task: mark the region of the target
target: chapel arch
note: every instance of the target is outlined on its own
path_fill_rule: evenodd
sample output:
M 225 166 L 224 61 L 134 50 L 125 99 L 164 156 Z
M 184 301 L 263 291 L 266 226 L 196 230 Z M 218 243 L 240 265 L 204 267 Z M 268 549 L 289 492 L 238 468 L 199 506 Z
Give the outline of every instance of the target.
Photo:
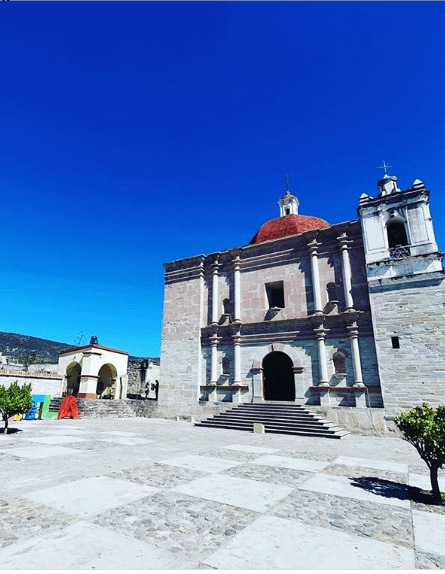
M 107 363 L 102 366 L 99 371 L 96 392 L 97 395 L 102 398 L 110 398 L 114 397 L 116 391 L 117 371 L 115 367 L 111 363 Z
M 264 357 L 262 362 L 263 376 L 263 384 L 264 400 L 295 401 L 295 396 L 294 365 L 292 359 L 285 353 L 281 351 L 272 351 Z
M 80 383 L 81 379 L 81 365 L 77 362 L 72 362 L 67 365 L 65 374 L 66 378 L 66 391 L 67 395 L 77 396 L 79 392 Z

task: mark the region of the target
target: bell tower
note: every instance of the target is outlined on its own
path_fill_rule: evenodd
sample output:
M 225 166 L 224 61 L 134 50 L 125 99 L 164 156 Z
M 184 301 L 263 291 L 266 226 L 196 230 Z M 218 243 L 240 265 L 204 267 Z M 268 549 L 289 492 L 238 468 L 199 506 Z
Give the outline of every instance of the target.
M 290 184 L 288 175 L 286 175 L 285 182 L 285 195 L 277 202 L 279 206 L 280 210 L 280 217 L 293 214 L 294 215 L 298 215 L 298 210 L 299 202 L 296 196 L 292 195 L 290 191 Z
M 358 211 L 362 226 L 368 281 L 440 271 L 443 254 L 438 252 L 429 205 L 429 192 L 422 181 L 416 178 L 411 188 L 401 191 L 397 184 L 397 177 L 386 174 L 377 183 L 379 194 L 375 199 L 363 193 L 360 199 Z
M 429 205 L 429 192 L 422 181 L 416 179 L 410 188 L 401 191 L 397 184 L 397 177 L 386 173 L 377 183 L 379 194 L 374 198 L 363 193 L 359 200 L 358 213 L 361 220 L 370 305 L 377 356 L 377 363 L 385 409 L 385 418 L 391 428 L 394 416 L 403 410 L 426 401 L 433 405 L 442 404 L 445 391 L 445 371 L 443 367 L 443 358 L 445 354 L 445 326 L 444 317 L 445 295 L 445 272 L 442 267 L 443 254 L 438 251 Z

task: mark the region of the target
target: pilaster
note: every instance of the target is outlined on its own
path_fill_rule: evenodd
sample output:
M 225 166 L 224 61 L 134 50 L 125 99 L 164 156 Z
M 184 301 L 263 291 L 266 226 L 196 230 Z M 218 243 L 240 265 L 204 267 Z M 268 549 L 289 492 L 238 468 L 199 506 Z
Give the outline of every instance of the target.
M 348 238 L 345 232 L 337 238 L 340 248 L 342 259 L 342 271 L 344 291 L 346 307 L 346 311 L 350 311 L 354 310 L 354 305 L 352 295 L 352 277 L 349 253 L 349 249 L 352 242 Z
M 309 250 L 311 263 L 311 270 L 313 287 L 314 309 L 314 313 L 322 313 L 323 311 L 321 300 L 320 284 L 318 262 L 318 248 L 321 244 L 314 240 L 307 244 Z

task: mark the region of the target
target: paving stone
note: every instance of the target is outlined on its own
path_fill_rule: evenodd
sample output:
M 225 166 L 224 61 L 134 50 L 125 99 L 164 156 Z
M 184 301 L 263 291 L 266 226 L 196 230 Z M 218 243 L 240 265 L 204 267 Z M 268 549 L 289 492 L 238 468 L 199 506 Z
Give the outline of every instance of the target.
M 439 556 L 432 554 L 417 551 L 415 552 L 416 566 L 417 569 L 438 569 L 445 570 L 445 559 L 443 556 Z
M 259 457 L 253 462 L 256 464 L 270 466 L 277 468 L 286 468 L 295 470 L 310 471 L 314 472 L 323 470 L 330 463 L 325 462 L 292 457 L 287 457 L 272 455 Z
M 293 567 L 296 556 L 309 565 L 320 541 L 343 558 L 342 569 L 357 563 L 356 546 L 368 556 L 366 569 L 386 556 L 384 569 L 397 569 L 413 560 L 411 568 L 440 568 L 444 558 L 433 548 L 427 551 L 421 542 L 431 529 L 431 519 L 417 520 L 417 549 L 412 523 L 413 512 L 417 511 L 442 518 L 445 507 L 427 504 L 425 499 L 408 500 L 407 473 L 394 472 L 393 464 L 409 465 L 410 475 L 420 475 L 430 488 L 427 468 L 412 447 L 401 439 L 355 436 L 349 435 L 340 441 L 278 435 L 259 435 L 214 429 L 200 429 L 184 422 L 134 418 L 66 421 L 40 421 L 36 424 L 18 424 L 23 431 L 0 437 L 0 456 L 2 464 L 2 497 L 0 501 L 0 568 L 13 563 L 13 555 L 34 568 L 48 569 L 38 548 L 75 548 L 79 558 L 74 569 L 98 567 L 113 569 L 122 567 L 127 545 L 132 555 L 126 559 L 125 569 L 173 568 L 215 569 L 218 555 L 231 558 L 230 549 L 241 552 L 243 546 L 253 563 L 270 551 L 275 570 L 281 564 Z M 302 525 L 304 545 L 297 546 L 297 554 L 287 552 L 288 532 L 296 536 L 295 523 Z M 40 438 L 78 437 L 84 440 L 74 440 L 67 449 L 59 444 L 43 445 Z M 322 470 L 303 471 L 295 468 L 299 460 L 320 462 L 326 465 Z M 100 505 L 83 515 L 88 502 L 76 501 L 87 491 Z M 71 513 L 71 506 L 50 506 L 58 500 L 68 502 L 72 495 L 77 514 Z M 193 462 L 189 466 L 168 464 L 173 460 L 183 458 Z M 324 487 L 324 492 L 308 489 L 316 478 Z M 98 540 L 99 555 L 90 553 L 90 540 Z M 399 498 L 405 506 L 389 506 L 388 500 Z M 37 492 L 43 497 L 37 501 L 22 496 Z M 137 556 L 141 551 L 147 558 L 141 566 Z M 257 464 L 269 456 L 274 465 Z M 316 569 L 322 569 L 325 557 L 321 554 Z M 364 453 L 373 467 L 362 466 Z M 32 459 L 15 455 L 27 452 L 33 452 Z M 271 540 L 265 540 L 268 523 L 271 527 Z M 280 522 L 261 522 L 255 526 L 259 519 L 271 518 Z M 61 564 L 72 569 L 68 558 L 63 557 Z M 41 557 L 33 563 L 29 560 L 32 552 Z M 358 497 L 357 493 L 373 494 L 375 498 Z M 118 444 L 122 438 L 131 444 Z M 279 549 L 269 546 L 274 540 Z M 99 441 L 98 436 L 112 441 Z
M 368 468 L 360 466 L 355 467 L 332 463 L 324 469 L 322 471 L 323 474 L 330 474 L 340 476 L 347 476 L 350 478 L 361 478 L 376 479 L 376 483 L 381 482 L 383 488 L 386 483 L 389 489 L 392 483 L 395 485 L 408 485 L 408 474 L 401 474 L 386 470 L 378 470 L 374 468 Z
M 209 457 L 197 456 L 189 455 L 166 460 L 165 459 L 164 464 L 168 464 L 174 466 L 178 466 L 207 473 L 218 472 L 234 466 L 238 463 L 225 460 Z
M 214 551 L 226 542 L 228 536 L 232 536 L 243 529 L 260 515 L 256 512 L 194 497 L 183 496 L 174 492 L 160 492 L 150 497 L 109 511 L 93 518 L 95 524 L 124 533 L 166 549 L 178 548 L 187 555 L 197 557 L 196 562 Z M 125 520 L 131 514 L 132 521 Z M 164 532 L 169 532 L 168 536 L 163 536 Z
M 360 477 L 334 476 L 318 473 L 306 480 L 300 487 L 301 489 L 338 495 L 359 500 L 372 502 L 405 508 L 410 508 L 410 503 L 408 497 L 408 488 L 403 484 L 380 480 L 373 477 Z
M 169 552 L 143 542 L 91 524 L 78 522 L 58 531 L 12 545 L 2 551 L 1 560 L 1 569 L 35 569 L 48 570 L 52 569 L 63 570 L 74 569 L 78 570 L 129 569 L 191 569 L 193 561 L 175 553 Z
M 251 452 L 225 448 L 214 448 L 198 452 L 199 456 L 209 456 L 213 458 L 221 458 L 227 460 L 231 460 L 239 462 L 248 462 L 256 459 L 262 454 L 256 453 Z
M 316 492 L 311 493 L 300 490 L 294 490 L 268 513 L 282 518 L 297 519 L 308 524 L 314 524 L 324 528 L 338 528 L 341 524 L 347 532 L 371 537 L 381 541 L 394 543 L 409 547 L 414 546 L 411 516 L 410 509 L 400 509 L 392 506 L 389 513 L 386 505 L 351 499 L 340 496 Z
M 35 446 L 31 447 L 17 448 L 12 448 L 7 450 L 3 450 L 4 453 L 10 456 L 15 456 L 21 458 L 33 459 L 48 458 L 53 458 L 61 456 L 70 456 L 73 454 L 73 450 L 71 449 L 59 446 Z
M 415 544 L 418 551 L 435 555 L 441 556 L 445 559 L 445 516 L 430 512 L 426 512 L 413 510 L 412 514 L 413 518 Z
M 96 439 L 101 443 L 107 442 L 116 445 L 134 446 L 156 442 L 155 441 L 141 438 L 137 437 L 119 436 L 113 437 L 104 437 Z
M 0 549 L 21 540 L 25 540 L 46 532 L 50 532 L 57 531 L 62 528 L 79 520 L 77 516 L 66 514 L 62 515 L 56 510 L 36 502 L 25 499 L 18 496 L 15 496 L 8 500 L 0 499 Z
M 147 485 L 137 485 L 133 483 L 104 476 L 84 479 L 45 489 L 24 493 L 23 497 L 38 502 L 67 513 L 85 516 L 101 512 L 105 509 L 112 508 L 125 504 L 132 500 L 142 498 L 157 492 L 157 489 Z
M 362 467 L 374 469 L 378 470 L 389 471 L 395 473 L 408 473 L 408 465 L 406 464 L 395 463 L 387 461 L 374 460 L 370 459 L 353 457 L 337 457 L 333 462 L 333 464 L 348 466 Z
M 254 481 L 230 476 L 214 475 L 191 481 L 190 483 L 174 487 L 175 491 L 194 496 L 200 497 L 218 502 L 227 503 L 231 505 L 259 512 L 265 512 L 272 506 L 287 495 L 293 489 L 286 486 L 269 484 L 265 482 Z
M 389 564 L 398 569 L 414 569 L 414 551 L 404 547 L 365 538 L 336 530 L 328 530 L 312 525 L 271 516 L 261 516 L 223 548 L 217 551 L 204 560 L 206 564 L 221 569 L 266 569 L 270 570 L 281 569 L 342 569 L 369 569 L 370 565 L 375 569 L 387 569 Z
M 202 472 L 176 466 L 173 466 L 160 463 L 152 463 L 152 464 L 140 466 L 110 473 L 110 476 L 121 479 L 126 480 L 140 484 L 149 485 L 155 487 L 172 487 L 198 478 L 202 476 Z
M 27 441 L 36 443 L 41 444 L 51 445 L 62 444 L 67 444 L 84 442 L 87 439 L 83 438 L 64 435 L 60 436 L 45 436 L 33 438 L 28 438 Z
M 225 449 L 251 453 L 258 454 L 272 454 L 277 452 L 277 449 L 272 448 L 268 447 L 264 447 L 251 445 L 235 444 L 225 446 Z
M 255 464 L 244 464 L 225 471 L 222 473 L 230 476 L 274 484 L 292 487 L 295 488 L 301 485 L 313 473 L 285 468 L 279 468 L 271 466 L 263 466 Z

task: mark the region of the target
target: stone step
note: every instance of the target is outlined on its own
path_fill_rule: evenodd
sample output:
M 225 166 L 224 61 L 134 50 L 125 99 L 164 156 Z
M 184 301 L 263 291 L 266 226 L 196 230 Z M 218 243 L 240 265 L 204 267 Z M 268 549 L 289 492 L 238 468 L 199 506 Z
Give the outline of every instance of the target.
M 349 433 L 345 431 L 339 432 L 333 432 L 331 433 L 327 431 L 313 429 L 309 430 L 305 429 L 275 428 L 265 425 L 265 433 L 285 434 L 290 435 L 310 436 L 324 438 L 341 438 Z M 195 426 L 226 429 L 253 432 L 253 425 L 214 423 L 210 423 L 206 421 L 199 423 L 195 423 Z
M 223 428 L 253 432 L 254 423 L 263 424 L 265 432 L 269 433 L 298 435 L 331 438 L 341 438 L 350 433 L 305 408 L 298 405 L 286 405 L 254 404 L 250 403 L 239 405 L 224 412 L 216 414 L 208 419 L 195 423 L 196 426 L 206 427 Z

